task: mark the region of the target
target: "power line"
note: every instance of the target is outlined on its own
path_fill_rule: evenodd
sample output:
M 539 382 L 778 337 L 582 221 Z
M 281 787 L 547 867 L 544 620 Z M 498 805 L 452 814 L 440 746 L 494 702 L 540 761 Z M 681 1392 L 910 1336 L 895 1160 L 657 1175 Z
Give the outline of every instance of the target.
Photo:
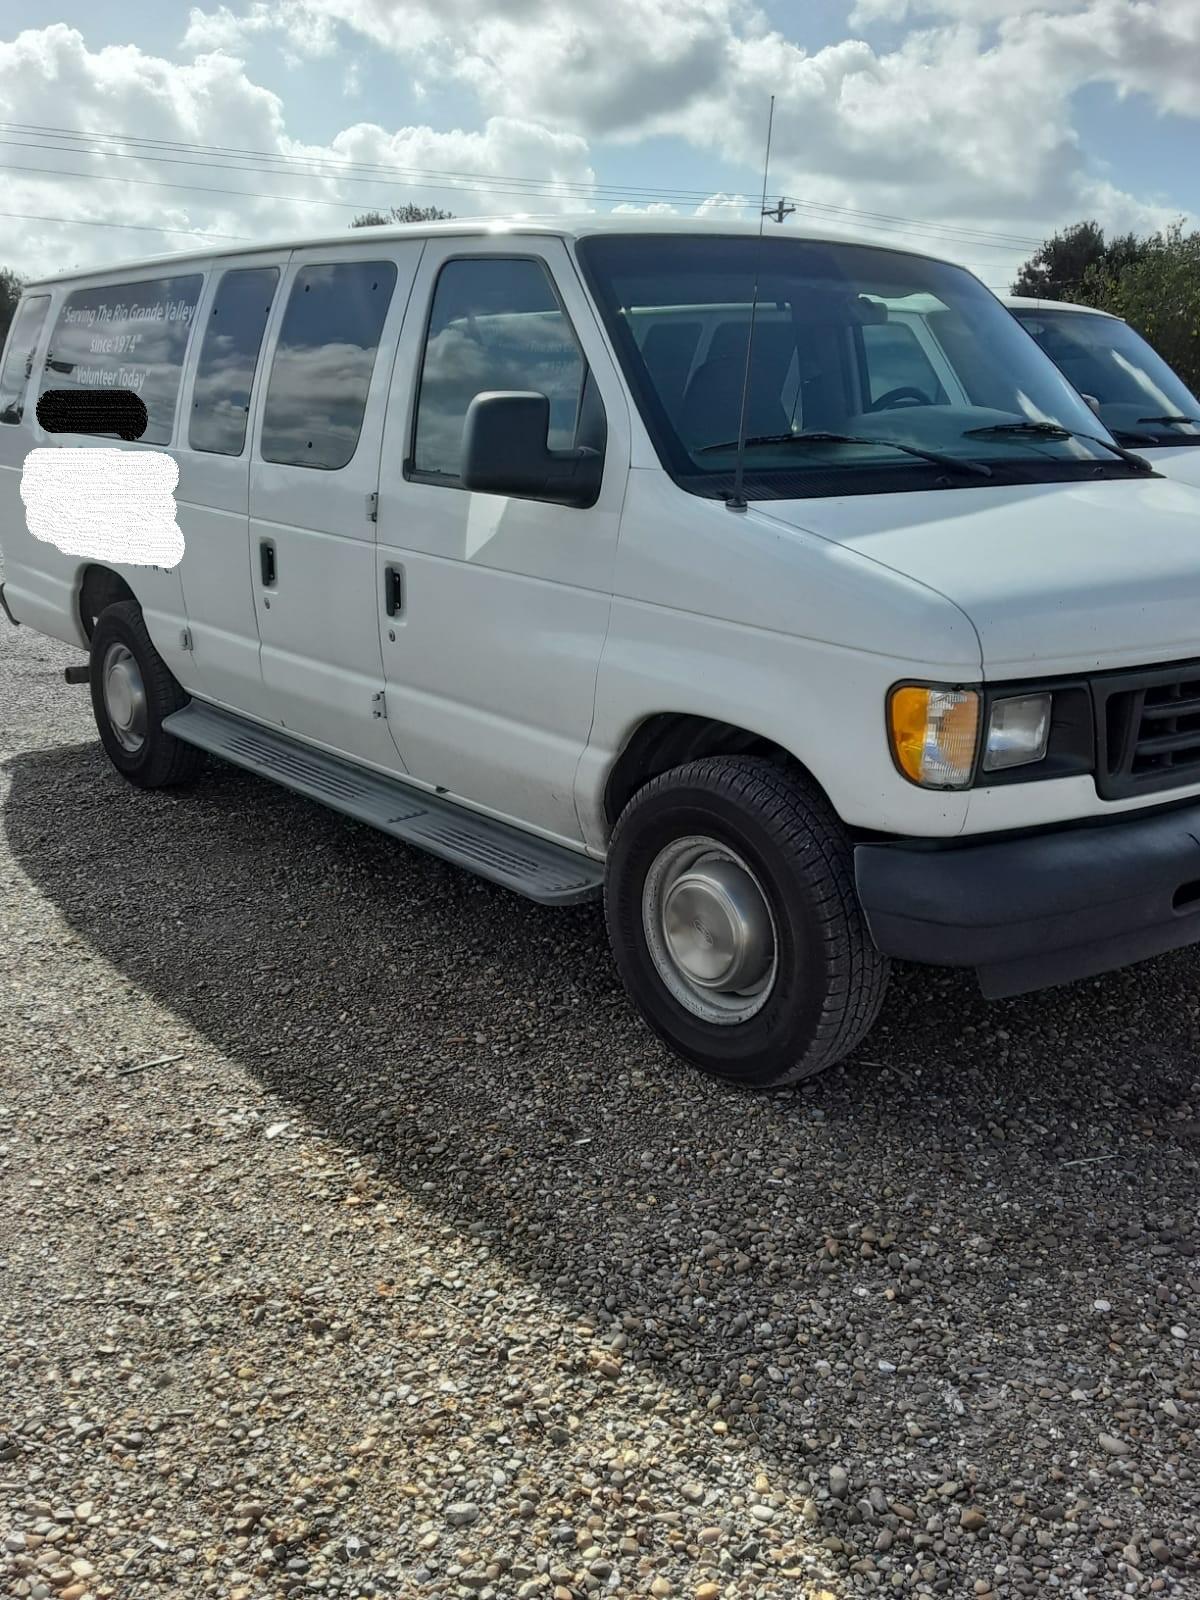
M 315 205 L 359 211 L 363 210 L 364 202 L 325 200 L 307 196 L 268 194 L 240 189 L 133 178 L 118 174 L 92 173 L 14 163 L 0 162 L 0 170 L 34 173 L 44 177 L 80 178 L 89 181 L 106 181 L 153 187 L 235 196 L 248 199 L 275 200 L 298 204 Z
M 75 218 L 7 211 L 0 211 L 1 217 L 64 224 L 109 228 L 129 229 L 135 231 L 148 231 L 166 234 L 229 240 L 240 242 L 252 242 L 248 236 L 232 235 L 205 230 L 172 228 L 153 224 L 133 224 L 82 218 Z
M 393 184 L 395 178 L 444 180 L 440 186 L 453 187 L 463 183 L 532 194 L 560 195 L 575 192 L 588 197 L 603 195 L 647 201 L 667 197 L 683 202 L 708 199 L 709 191 L 680 189 L 662 190 L 646 186 L 607 184 L 593 180 L 518 177 L 505 174 L 483 174 L 455 169 L 428 169 L 320 156 L 303 156 L 113 134 L 75 132 L 0 121 L 0 128 L 8 132 L 41 134 L 72 142 L 67 145 L 31 144 L 32 148 L 64 151 L 79 147 L 82 141 L 102 141 L 142 147 L 148 152 L 181 151 L 186 155 L 218 156 L 232 160 L 195 162 L 134 150 L 93 149 L 87 153 L 125 159 L 163 160 L 184 165 L 220 165 L 223 170 L 268 171 L 300 169 L 300 176 L 343 177 L 350 181 Z M 269 168 L 244 165 L 247 159 L 270 162 Z M 354 176 L 360 172 L 388 174 L 382 179 Z
M 171 155 L 157 155 L 142 151 L 129 151 L 48 144 L 34 140 L 22 140 L 0 137 L 0 145 L 113 160 L 131 160 L 272 176 L 292 176 L 365 184 L 394 190 L 397 186 L 396 178 L 376 178 L 320 171 L 295 171 L 210 160 L 190 160 Z M 492 191 L 499 194 L 550 199 L 619 201 L 630 197 L 631 191 L 604 185 L 580 185 L 564 180 L 544 180 L 544 187 L 516 188 L 509 179 L 498 176 L 443 174 L 426 174 L 438 181 L 420 182 L 406 176 L 403 180 L 405 188 L 434 189 L 451 193 Z M 639 200 L 662 199 L 691 204 L 691 197 L 667 190 L 636 194 Z
M 455 169 L 437 171 L 386 163 L 357 161 L 339 157 L 289 155 L 279 152 L 216 145 L 0 121 L 0 127 L 13 131 L 39 133 L 74 141 L 97 139 L 160 150 L 172 150 L 265 160 L 275 164 L 316 166 L 341 173 L 360 170 L 415 177 L 441 177 L 479 182 L 481 174 Z M 604 184 L 593 180 L 547 179 L 494 174 L 487 177 L 488 186 L 515 184 L 554 189 L 577 189 L 590 193 L 603 191 L 648 199 L 661 198 L 664 192 L 681 201 L 710 199 L 711 190 L 676 188 L 665 192 L 649 186 Z M 936 227 L 999 239 L 1019 245 L 1037 245 L 1042 240 L 998 230 L 978 229 L 964 225 L 946 224 L 812 201 L 800 201 L 804 205 L 846 214 L 906 223 L 926 227 Z
M 504 174 L 482 175 L 449 168 L 445 171 L 325 157 L 286 155 L 274 152 L 67 129 L 0 121 L 0 128 L 13 133 L 33 133 L 71 142 L 64 144 L 32 144 L 32 148 L 53 151 L 81 150 L 83 141 L 103 140 L 108 147 L 118 142 L 134 149 L 92 148 L 86 153 L 111 159 L 135 159 L 187 166 L 208 166 L 232 171 L 286 172 L 377 185 L 388 183 L 390 179 L 360 175 L 367 173 L 394 174 L 412 187 L 533 195 L 545 198 L 648 201 L 656 199 L 686 204 L 712 199 L 705 191 L 676 188 L 657 191 L 647 186 L 607 184 L 589 180 L 520 178 Z M 781 209 L 787 200 L 804 210 L 888 229 L 952 238 L 990 248 L 1013 249 L 1036 247 L 1041 241 L 1031 237 L 847 207 L 790 196 L 780 198 Z M 245 165 L 247 159 L 271 163 L 267 168 Z M 0 139 L 0 143 L 19 145 L 28 142 L 15 139 Z M 208 157 L 200 162 L 184 158 L 198 153 Z M 154 153 L 182 151 L 184 156 Z
M 1009 252 L 1033 248 L 1042 241 L 1027 238 L 981 237 L 965 228 L 843 208 L 829 204 L 795 198 L 785 213 L 801 209 L 844 226 L 854 226 L 873 233 L 882 229 L 927 239 L 946 239 L 953 243 Z M 622 193 L 598 186 L 593 193 L 579 194 L 550 186 L 543 189 L 524 190 L 502 185 L 492 177 L 450 181 L 440 177 L 436 181 L 424 182 L 405 179 L 404 188 L 432 190 L 442 193 L 493 193 L 503 196 L 569 200 L 587 199 L 614 204 Z M 271 174 L 273 170 L 206 161 L 185 161 L 175 157 L 159 157 L 139 152 L 93 151 L 81 150 L 76 153 L 111 159 L 141 160 L 227 171 Z M 657 191 L 654 198 L 670 203 L 693 204 L 694 195 L 685 196 L 674 190 Z M 263 195 L 256 192 L 212 189 L 217 192 L 263 198 L 305 202 L 308 197 Z M 61 147 L 0 138 L 0 145 L 19 146 L 58 153 Z M 339 180 L 395 188 L 394 181 L 353 176 Z M 720 205 L 746 205 L 743 199 L 718 200 L 707 194 L 703 203 L 709 208 Z M 354 208 L 352 202 L 312 202 Z M 202 190 L 204 186 L 175 183 L 174 187 Z M 320 172 L 306 175 L 328 180 L 328 175 Z M 793 197 L 782 196 L 781 204 Z

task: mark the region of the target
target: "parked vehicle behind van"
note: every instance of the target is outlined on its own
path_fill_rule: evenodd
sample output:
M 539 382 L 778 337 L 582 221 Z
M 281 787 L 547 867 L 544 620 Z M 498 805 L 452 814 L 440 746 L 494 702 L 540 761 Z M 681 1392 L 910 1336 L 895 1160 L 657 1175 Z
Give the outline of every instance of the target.
M 1200 487 L 1200 401 L 1156 350 L 1123 319 L 1098 309 L 1065 303 L 1009 295 L 1004 302 L 1090 405 L 1118 441 L 1141 452 L 1162 473 Z
M 169 259 L 28 286 L 0 368 L 0 520 L 6 556 L 4 603 L 13 619 L 86 650 L 99 737 L 118 772 L 145 788 L 189 780 L 210 751 L 547 904 L 603 897 L 622 979 L 645 1018 L 674 1049 L 712 1073 L 758 1087 L 803 1078 L 851 1052 L 879 1013 L 892 957 L 976 968 L 986 993 L 1003 996 L 1082 976 L 1200 939 L 1200 495 L 1123 447 L 994 296 L 961 267 L 905 250 L 735 225 L 588 218 L 578 225 L 440 223 Z M 149 426 L 133 450 L 166 449 L 178 464 L 177 514 L 187 550 L 171 570 L 80 560 L 28 534 L 18 492 L 25 455 L 53 444 L 34 411 L 40 391 L 109 385 L 140 394 Z

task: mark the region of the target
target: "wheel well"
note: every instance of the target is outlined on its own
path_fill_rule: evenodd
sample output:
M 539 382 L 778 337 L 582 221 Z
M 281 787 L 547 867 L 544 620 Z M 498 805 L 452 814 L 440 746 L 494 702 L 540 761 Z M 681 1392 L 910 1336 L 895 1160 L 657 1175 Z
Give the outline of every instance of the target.
M 89 565 L 84 572 L 79 593 L 79 614 L 84 633 L 90 641 L 96 619 L 107 606 L 125 600 L 136 600 L 136 596 L 122 578 L 110 569 L 96 565 Z
M 787 750 L 767 738 L 727 723 L 688 714 L 664 713 L 650 716 L 634 732 L 612 768 L 605 787 L 605 815 L 611 826 L 637 790 L 656 776 L 688 762 L 706 756 L 737 754 L 762 756 L 795 769 L 799 764 Z

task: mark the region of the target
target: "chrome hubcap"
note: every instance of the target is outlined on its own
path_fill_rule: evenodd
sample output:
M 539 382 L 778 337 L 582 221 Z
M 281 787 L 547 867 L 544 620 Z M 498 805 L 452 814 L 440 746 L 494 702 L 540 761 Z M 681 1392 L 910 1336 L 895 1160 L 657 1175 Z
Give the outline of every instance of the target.
M 111 644 L 105 654 L 102 671 L 102 683 L 104 707 L 114 735 L 124 750 L 135 754 L 145 743 L 147 711 L 145 690 L 139 667 L 131 651 L 121 643 Z
M 725 1024 L 745 1021 L 763 1007 L 776 980 L 777 944 L 774 920 L 762 887 L 746 863 L 733 850 L 711 838 L 696 836 L 673 841 L 657 855 L 646 877 L 643 893 L 643 927 L 652 959 L 669 992 L 693 1014 L 706 1021 Z

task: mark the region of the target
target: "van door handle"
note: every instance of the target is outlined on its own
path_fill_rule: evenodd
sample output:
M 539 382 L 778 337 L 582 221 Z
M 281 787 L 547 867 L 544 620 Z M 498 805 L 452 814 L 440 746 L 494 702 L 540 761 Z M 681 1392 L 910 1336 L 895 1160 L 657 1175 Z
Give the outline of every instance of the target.
M 385 569 L 385 608 L 388 616 L 395 616 L 401 613 L 404 607 L 404 576 L 402 568 L 388 565 Z
M 265 588 L 274 586 L 276 581 L 276 555 L 274 542 L 270 540 L 261 540 L 260 545 L 260 562 L 262 582 Z

